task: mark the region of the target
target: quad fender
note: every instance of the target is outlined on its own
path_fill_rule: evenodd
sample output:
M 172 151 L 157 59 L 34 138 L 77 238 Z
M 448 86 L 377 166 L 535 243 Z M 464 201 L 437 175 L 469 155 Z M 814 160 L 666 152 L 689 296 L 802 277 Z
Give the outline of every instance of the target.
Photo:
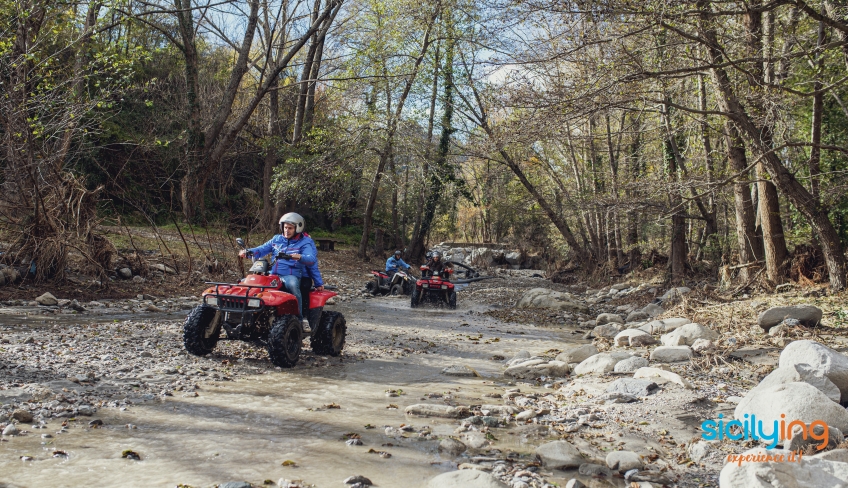
M 295 296 L 286 292 L 277 290 L 266 290 L 256 294 L 256 295 L 260 297 L 266 306 L 277 309 L 276 316 L 287 315 L 299 315 L 299 309 L 296 297 Z
M 312 291 L 310 294 L 310 308 L 315 308 L 324 307 L 328 299 L 338 295 L 337 293 L 327 290 L 322 291 Z

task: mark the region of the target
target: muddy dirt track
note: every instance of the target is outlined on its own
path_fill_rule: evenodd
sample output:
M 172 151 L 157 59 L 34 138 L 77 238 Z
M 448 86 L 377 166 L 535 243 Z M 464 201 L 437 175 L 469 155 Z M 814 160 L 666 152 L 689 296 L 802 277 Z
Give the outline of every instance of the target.
M 407 417 L 403 408 L 416 403 L 477 405 L 500 402 L 482 395 L 503 393 L 502 360 L 521 350 L 561 349 L 568 332 L 508 324 L 479 313 L 461 301 L 457 310 L 427 308 L 411 310 L 405 298 L 357 298 L 334 308 L 346 314 L 349 336 L 343 356 L 323 359 L 307 352 L 293 370 L 273 369 L 261 349 L 239 343 L 221 342 L 213 355 L 199 359 L 181 352 L 181 318 L 136 316 L 131 322 L 105 315 L 99 319 L 113 327 L 100 334 L 103 342 L 116 341 L 115 349 L 105 345 L 101 355 L 120 355 L 112 369 L 90 361 L 96 382 L 69 382 L 63 363 L 52 370 L 21 372 L 5 356 L 3 373 L 38 375 L 41 384 L 55 392 L 72 392 L 96 405 L 95 415 L 51 418 L 24 436 L 6 437 L 0 445 L 0 487 L 81 486 L 94 482 L 101 486 L 207 486 L 237 479 L 259 484 L 284 478 L 321 486 L 342 486 L 343 479 L 360 473 L 379 486 L 396 486 L 400 479 L 408 486 L 424 486 L 427 480 L 475 457 L 468 455 L 458 458 L 438 453 L 439 438 L 454 434 L 456 420 Z M 15 347 L 47 347 L 55 336 L 69 333 L 66 324 L 20 319 L 18 325 L 5 327 L 4 336 L 14 340 L 33 336 L 33 343 Z M 478 452 L 485 457 L 512 455 L 529 462 L 534 447 L 519 430 L 498 429 L 497 441 Z M 141 358 L 128 344 L 142 330 L 154 330 L 155 344 L 147 338 L 135 344 L 156 351 L 155 357 Z M 447 376 L 441 372 L 450 365 L 469 366 L 479 377 Z M 141 462 L 121 458 L 126 449 L 140 454 Z M 349 446 L 344 441 L 361 436 L 362 446 Z M 98 429 L 88 427 L 93 418 L 104 421 Z M 292 460 L 296 466 L 282 466 Z

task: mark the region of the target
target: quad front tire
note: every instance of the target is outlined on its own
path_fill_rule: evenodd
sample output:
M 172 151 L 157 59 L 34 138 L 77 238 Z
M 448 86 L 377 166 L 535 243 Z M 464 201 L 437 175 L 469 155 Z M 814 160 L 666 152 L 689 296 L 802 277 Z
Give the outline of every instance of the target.
M 216 346 L 219 338 L 222 320 L 221 314 L 214 308 L 205 305 L 201 305 L 194 308 L 188 315 L 184 324 L 184 345 L 187 351 L 192 354 L 198 356 L 204 356 L 212 352 Z
M 410 304 L 411 308 L 416 308 L 419 304 L 420 303 L 421 291 L 416 287 L 412 292 L 411 296 L 411 300 Z
M 448 308 L 452 309 L 456 309 L 457 294 L 455 290 L 452 291 L 451 291 L 448 297 Z
M 320 323 L 312 337 L 311 342 L 311 346 L 314 353 L 321 355 L 338 356 L 341 352 L 345 344 L 346 334 L 346 322 L 344 317 L 341 313 L 324 311 L 322 315 Z
M 392 286 L 390 293 L 393 296 L 399 296 L 403 294 L 403 286 L 400 284 L 396 284 Z
M 268 351 L 271 362 L 275 365 L 284 368 L 289 368 L 294 366 L 298 361 L 302 346 L 301 326 L 301 322 L 295 315 L 285 315 L 275 318 L 268 338 Z
M 378 292 L 379 288 L 376 282 L 374 281 L 370 281 L 366 283 L 366 292 L 372 295 L 376 295 Z

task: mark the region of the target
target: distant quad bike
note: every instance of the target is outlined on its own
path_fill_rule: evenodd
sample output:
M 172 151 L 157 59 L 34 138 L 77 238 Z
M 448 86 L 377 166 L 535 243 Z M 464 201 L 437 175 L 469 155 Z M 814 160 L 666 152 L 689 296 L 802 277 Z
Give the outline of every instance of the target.
M 301 353 L 302 339 L 306 333 L 302 323 L 298 318 L 298 304 L 295 296 L 284 291 L 284 286 L 278 276 L 268 274 L 271 265 L 265 260 L 258 260 L 253 263 L 247 276 L 235 284 L 206 282 L 213 286 L 202 292 L 203 303 L 190 312 L 184 324 L 184 344 L 187 351 L 193 355 L 204 356 L 212 352 L 220 339 L 239 340 L 259 343 L 267 348 L 271 362 L 276 366 L 288 368 L 296 364 Z M 323 310 L 327 300 L 338 294 L 331 291 L 312 291 L 312 281 L 305 278 L 301 280 L 301 291 L 304 303 L 303 313 L 309 322 L 311 348 L 318 355 L 339 356 L 345 344 L 346 334 L 346 321 L 341 313 Z M 291 259 L 288 255 L 281 253 L 274 259 Z M 237 239 L 237 243 L 244 249 L 243 239 Z M 222 328 L 226 333 L 226 337 L 220 337 Z
M 387 272 L 372 269 L 371 273 L 375 279 L 366 283 L 366 291 L 372 295 L 390 295 L 394 296 L 410 294 L 414 286 L 413 279 L 417 279 L 412 274 L 407 271 L 399 270 L 390 278 Z
M 415 287 L 412 291 L 410 304 L 411 308 L 415 308 L 427 302 L 446 305 L 451 309 L 455 309 L 457 295 L 454 284 L 449 281 L 450 274 L 454 271 L 449 268 L 444 269 L 441 273 L 431 273 L 429 267 L 425 265 L 420 267 L 422 273 L 422 277 L 416 281 Z

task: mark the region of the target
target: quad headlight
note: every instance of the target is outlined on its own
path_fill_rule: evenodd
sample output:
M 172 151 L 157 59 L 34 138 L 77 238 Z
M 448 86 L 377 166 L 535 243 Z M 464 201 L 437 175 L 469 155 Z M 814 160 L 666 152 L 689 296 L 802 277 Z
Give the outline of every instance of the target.
M 447 290 L 448 288 L 448 286 L 446 285 L 441 285 L 441 289 L 443 290 Z
M 429 288 L 429 283 L 423 283 L 422 286 L 422 288 Z
M 251 308 L 257 308 L 261 307 L 261 300 L 259 299 L 249 299 L 248 302 L 248 307 Z
M 216 297 L 206 297 L 206 299 L 205 300 L 207 305 L 215 307 L 216 306 L 218 306 L 218 301 Z

